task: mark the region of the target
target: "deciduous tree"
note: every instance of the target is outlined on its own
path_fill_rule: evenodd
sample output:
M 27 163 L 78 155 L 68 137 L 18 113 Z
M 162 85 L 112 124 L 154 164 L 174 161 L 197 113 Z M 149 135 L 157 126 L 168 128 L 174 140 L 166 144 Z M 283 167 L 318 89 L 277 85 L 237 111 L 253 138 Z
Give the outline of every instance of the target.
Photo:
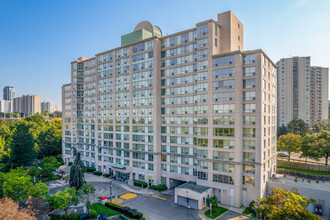
M 45 157 L 41 162 L 42 173 L 51 177 L 55 176 L 54 175 L 53 172 L 60 166 L 60 162 L 54 157 L 52 156 L 48 156 L 50 157 Z
M 18 167 L 18 168 L 10 170 L 9 172 L 3 175 L 3 181 L 2 185 L 3 191 L 3 196 L 6 197 L 13 199 L 15 201 L 23 200 L 27 198 L 28 196 L 28 192 L 32 185 L 31 178 L 24 170 L 22 167 Z
M 301 157 L 305 157 L 307 163 L 307 158 L 317 160 L 320 158 L 320 154 L 319 147 L 317 144 L 317 138 L 318 140 L 317 134 L 307 134 L 303 137 L 302 136 L 301 149 L 302 152 Z
M 307 210 L 307 206 L 310 204 L 313 204 L 317 201 L 313 199 L 308 199 L 304 196 L 302 196 L 294 189 L 291 190 L 291 192 L 287 190 L 283 190 L 279 188 L 273 188 L 271 194 L 267 195 L 265 199 L 259 198 L 258 199 L 259 202 L 256 208 L 257 216 L 262 219 L 289 219 L 294 220 L 298 219 L 305 220 L 322 220 L 319 216 L 315 215 Z
M 69 207 L 72 205 L 77 205 L 79 201 L 77 195 L 76 189 L 73 187 L 69 188 L 67 188 L 63 191 L 59 191 L 54 195 L 50 198 L 50 204 L 53 209 L 59 209 L 64 210 L 66 217 Z
M 325 163 L 326 167 L 328 164 L 328 160 L 330 153 L 330 131 L 329 131 L 324 130 L 319 133 L 318 132 L 317 139 L 317 144 L 319 148 L 320 152 L 320 157 L 324 157 L 325 159 Z
M 277 143 L 277 149 L 280 151 L 287 151 L 289 155 L 288 161 L 289 160 L 290 162 L 290 157 L 292 152 L 298 153 L 299 151 L 300 153 L 301 145 L 301 139 L 300 135 L 291 133 L 288 133 L 290 134 L 280 136 L 280 137 Z
M 312 127 L 312 132 L 314 133 L 318 133 L 322 131 L 323 130 L 325 130 L 330 131 L 330 120 L 328 119 L 324 119 L 320 121 L 314 123 Z
M 41 182 L 37 183 L 30 187 L 30 189 L 28 191 L 28 195 L 32 197 L 33 198 L 40 198 L 45 199 L 48 193 L 49 193 L 49 189 L 48 188 L 45 184 L 40 181 Z
M 19 204 L 8 198 L 2 198 L 4 199 L 0 199 L 0 219 L 5 219 L 3 220 L 12 219 L 16 219 L 33 220 L 35 219 L 33 211 L 26 208 L 24 209 L 19 209 Z
M 90 211 L 91 206 L 95 200 L 96 198 L 95 193 L 95 189 L 93 185 L 89 184 L 84 184 L 78 191 L 78 195 L 79 201 L 85 204 L 87 209 L 88 214 Z
M 289 133 L 300 134 L 298 135 L 303 136 L 309 131 L 309 127 L 308 124 L 301 119 L 293 119 L 287 124 L 288 132 Z

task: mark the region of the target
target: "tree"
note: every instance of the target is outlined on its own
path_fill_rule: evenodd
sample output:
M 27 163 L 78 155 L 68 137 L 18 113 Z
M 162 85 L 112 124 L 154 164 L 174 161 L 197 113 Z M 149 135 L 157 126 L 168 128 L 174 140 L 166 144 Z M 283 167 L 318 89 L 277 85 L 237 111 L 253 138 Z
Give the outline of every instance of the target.
M 95 193 L 95 189 L 93 185 L 89 184 L 83 184 L 81 188 L 78 191 L 78 195 L 79 201 L 85 204 L 87 209 L 87 213 L 91 212 L 90 211 L 91 206 L 95 200 L 96 198 Z
M 15 201 L 23 200 L 27 198 L 28 196 L 28 192 L 32 185 L 31 178 L 29 175 L 28 176 L 22 167 L 18 167 L 18 168 L 10 170 L 9 172 L 3 175 L 3 180 L 4 178 L 2 185 L 3 193 L 4 197 L 7 197 L 12 199 Z
M 49 193 L 49 189 L 48 188 L 45 184 L 40 181 L 40 182 L 35 184 L 29 189 L 28 194 L 30 196 L 33 198 L 40 198 L 45 199 L 47 194 Z
M 28 124 L 26 122 L 22 121 L 23 122 L 18 122 L 15 133 L 14 132 L 12 143 L 11 145 L 10 160 L 12 167 L 16 167 L 31 163 L 34 157 L 34 138 L 31 132 L 30 132 Z
M 325 165 L 328 166 L 328 160 L 330 153 L 330 131 L 326 131 L 324 130 L 319 133 L 318 132 L 317 139 L 317 146 L 319 147 L 320 157 L 324 157 L 325 159 Z
M 314 123 L 312 127 L 312 132 L 314 133 L 318 133 L 322 131 L 323 130 L 325 130 L 330 131 L 330 120 L 328 119 L 324 119 L 320 121 Z
M 291 192 L 287 190 L 283 190 L 279 188 L 273 188 L 271 194 L 267 195 L 267 197 L 263 199 L 258 197 L 259 202 L 256 209 L 257 216 L 262 219 L 289 219 L 294 220 L 298 219 L 305 220 L 322 220 L 319 216 L 315 215 L 307 210 L 307 206 L 310 204 L 313 204 L 317 201 L 313 199 L 308 199 L 304 196 L 302 196 L 294 189 L 291 190 Z
M 288 132 L 289 133 L 300 134 L 298 135 L 303 136 L 309 131 L 309 127 L 307 123 L 306 123 L 301 119 L 293 119 L 287 124 Z
M 25 206 L 30 208 L 37 218 L 38 219 L 48 219 L 46 218 L 42 218 L 42 215 L 47 215 L 50 211 L 49 203 L 44 200 L 44 199 L 36 197 L 37 198 L 31 198 L 31 197 L 26 201 Z
M 73 153 L 75 160 L 74 159 L 74 164 L 71 166 L 70 171 L 69 183 L 70 187 L 75 187 L 78 191 L 85 182 L 84 175 L 84 166 L 81 160 L 80 155 L 81 155 L 75 148 L 71 148 L 73 149 Z
M 42 173 L 53 178 L 54 174 L 53 173 L 60 165 L 60 163 L 55 157 L 51 156 L 47 157 L 45 157 L 41 162 Z
M 301 145 L 301 139 L 300 135 L 291 133 L 288 133 L 290 134 L 280 136 L 280 137 L 277 143 L 277 149 L 280 151 L 287 151 L 289 155 L 288 161 L 289 160 L 290 162 L 290 157 L 292 152 L 298 153 L 299 151 L 300 153 Z
M 48 156 L 54 156 L 60 154 L 62 150 L 61 146 L 62 142 L 61 137 L 61 130 L 57 131 L 55 125 L 51 124 L 49 125 L 45 125 L 42 129 L 38 136 L 38 137 L 37 141 L 39 150 L 38 154 L 40 159 L 40 157 L 42 158 Z
M 29 174 L 32 178 L 35 177 L 39 176 L 41 174 L 41 170 L 38 165 L 36 162 L 34 165 L 27 169 L 28 176 Z
M 77 205 L 79 201 L 77 195 L 76 189 L 73 187 L 71 188 L 67 188 L 63 191 L 58 191 L 55 195 L 51 197 L 49 201 L 52 208 L 55 209 L 59 209 L 64 210 L 66 216 L 67 216 L 67 212 L 70 206 L 73 205 Z
M 281 135 L 286 135 L 288 133 L 288 129 L 285 125 L 281 125 L 283 126 L 278 127 L 277 131 L 277 135 L 278 139 Z
M 24 209 L 20 209 L 18 203 L 16 203 L 12 200 L 8 198 L 2 198 L 4 199 L 0 199 L 0 219 L 16 219 L 33 220 L 35 219 L 33 211 L 26 208 Z
M 311 158 L 312 159 L 317 160 L 320 158 L 320 154 L 319 147 L 317 144 L 317 138 L 318 140 L 317 134 L 306 134 L 303 138 L 302 136 L 301 149 L 302 153 L 301 157 L 305 157 L 307 163 L 307 158 Z

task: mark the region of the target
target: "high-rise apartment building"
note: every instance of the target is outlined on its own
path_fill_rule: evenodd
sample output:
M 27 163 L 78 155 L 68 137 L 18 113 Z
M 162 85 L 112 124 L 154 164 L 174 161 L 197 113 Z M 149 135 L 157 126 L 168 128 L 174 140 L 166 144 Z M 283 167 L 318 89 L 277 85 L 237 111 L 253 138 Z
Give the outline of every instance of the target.
M 41 97 L 37 95 L 23 95 L 22 97 L 18 97 L 13 99 L 13 111 L 16 113 L 21 113 L 27 116 L 33 115 L 37 113 L 41 113 Z
M 13 101 L 4 100 L 0 100 L 0 112 L 5 113 L 14 111 L 13 110 Z
M 155 184 L 166 184 L 170 189 L 179 186 L 175 201 L 180 204 L 187 204 L 187 200 L 192 208 L 198 208 L 206 195 L 216 195 L 220 203 L 238 207 L 265 195 L 266 182 L 274 174 L 276 167 L 276 90 L 277 74 L 275 65 L 262 50 L 247 51 L 243 52 L 243 25 L 231 11 L 218 14 L 218 21 L 209 20 L 198 23 L 193 28 L 163 37 L 160 28 L 146 21 L 139 23 L 132 33 L 122 36 L 122 46 L 98 54 L 94 57 L 89 59 L 82 57 L 71 63 L 71 83 L 62 86 L 63 148 L 63 158 L 66 163 L 72 161 L 71 148 L 75 147 L 81 152 L 84 165 L 94 167 L 99 171 L 110 173 L 125 181 L 140 180 Z M 198 188 L 203 189 L 201 194 L 195 193 L 182 184 L 190 181 Z M 180 189 L 184 189 L 184 195 L 179 194 Z
M 12 100 L 15 98 L 16 94 L 15 88 L 11 86 L 5 86 L 3 89 L 3 100 L 11 101 Z
M 329 70 L 330 69 L 321 67 L 315 66 L 311 66 L 311 81 L 310 79 L 311 85 L 310 84 L 311 92 L 311 124 L 313 124 L 318 121 L 325 119 L 328 119 L 328 101 L 329 83 L 328 85 L 329 79 Z
M 44 110 L 49 112 L 50 113 L 54 113 L 56 111 L 56 107 L 54 102 L 47 102 L 43 101 L 41 104 L 41 111 L 45 111 Z
M 314 122 L 328 117 L 326 104 L 326 100 L 328 100 L 328 69 L 319 67 L 311 67 L 311 57 L 294 57 L 290 58 L 284 58 L 277 62 L 278 74 L 278 119 L 278 126 L 287 125 L 287 123 L 294 119 L 301 119 L 311 126 Z M 320 81 L 321 77 L 324 82 Z

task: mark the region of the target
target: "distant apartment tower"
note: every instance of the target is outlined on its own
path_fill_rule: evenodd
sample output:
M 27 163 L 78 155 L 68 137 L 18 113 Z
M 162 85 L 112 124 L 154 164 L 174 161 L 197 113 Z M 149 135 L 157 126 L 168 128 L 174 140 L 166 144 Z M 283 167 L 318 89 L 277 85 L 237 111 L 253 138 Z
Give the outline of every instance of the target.
M 322 104 L 328 99 L 328 81 L 319 82 L 320 78 L 328 80 L 328 68 L 312 67 L 311 64 L 311 57 L 293 57 L 291 58 L 284 58 L 277 62 L 278 74 L 278 97 L 278 126 L 287 125 L 292 119 L 301 119 L 311 126 L 316 121 L 327 118 L 327 113 L 326 104 Z
M 67 163 L 72 160 L 71 147 L 81 152 L 84 165 L 94 167 L 99 171 L 112 174 L 126 181 L 140 180 L 155 184 L 165 184 L 171 189 L 191 180 L 202 193 L 194 192 L 181 186 L 185 194 L 175 193 L 175 202 L 185 205 L 188 197 L 192 208 L 200 208 L 202 200 L 207 196 L 215 195 L 220 203 L 238 207 L 242 205 L 247 206 L 249 202 L 265 195 L 266 182 L 276 171 L 276 99 L 277 75 L 276 66 L 262 50 L 243 51 L 243 25 L 231 11 L 218 14 L 218 21 L 209 20 L 198 23 L 193 28 L 163 37 L 160 28 L 146 21 L 139 23 L 132 33 L 122 36 L 121 46 L 98 54 L 94 57 L 89 59 L 81 57 L 71 63 L 71 83 L 62 86 L 63 150 L 63 160 Z
M 13 110 L 13 101 L 4 100 L 0 100 L 0 112 L 5 113 L 14 111 Z
M 45 102 L 45 101 L 41 103 L 41 111 L 44 111 L 45 110 L 49 112 L 50 113 L 54 113 L 56 111 L 56 107 L 54 102 Z
M 22 97 L 18 97 L 13 99 L 13 111 L 16 113 L 21 113 L 27 116 L 33 115 L 37 113 L 41 113 L 41 97 L 37 95 L 23 95 Z
M 311 124 L 315 124 L 314 123 L 323 119 L 328 119 L 328 101 L 329 83 L 328 85 L 329 79 L 329 70 L 330 69 L 321 67 L 315 66 L 311 66 L 311 81 L 310 79 L 311 85 Z
M 15 88 L 11 86 L 5 86 L 3 89 L 3 100 L 11 101 L 12 100 L 15 98 L 16 94 Z

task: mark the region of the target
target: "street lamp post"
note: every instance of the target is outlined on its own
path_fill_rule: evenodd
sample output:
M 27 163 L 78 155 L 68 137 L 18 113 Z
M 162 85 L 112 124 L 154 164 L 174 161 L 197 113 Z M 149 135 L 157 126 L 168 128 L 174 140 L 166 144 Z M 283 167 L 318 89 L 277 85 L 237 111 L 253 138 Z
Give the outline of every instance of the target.
M 111 179 L 109 183 L 110 185 L 110 201 L 112 204 L 112 183 Z
M 189 212 L 190 206 L 187 206 L 187 220 L 189 220 Z

